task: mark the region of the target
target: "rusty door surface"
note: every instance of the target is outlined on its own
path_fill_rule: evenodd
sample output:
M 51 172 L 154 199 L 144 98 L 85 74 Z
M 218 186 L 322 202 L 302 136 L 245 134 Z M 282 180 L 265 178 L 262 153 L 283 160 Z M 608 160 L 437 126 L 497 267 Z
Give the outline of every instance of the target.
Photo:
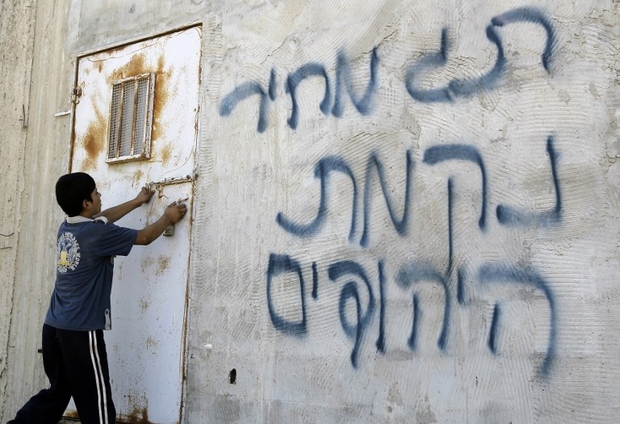
M 151 202 L 118 221 L 118 225 L 140 229 L 158 219 L 166 206 L 177 199 L 185 199 L 191 212 L 195 164 L 194 159 L 198 132 L 201 28 L 194 27 L 78 58 L 77 84 L 73 96 L 75 101 L 71 171 L 85 171 L 93 176 L 102 195 L 103 208 L 110 207 L 135 197 L 143 186 L 150 185 L 156 192 Z M 120 422 L 178 423 L 181 418 L 184 374 L 184 345 L 190 251 L 191 213 L 149 246 L 135 246 L 129 256 L 116 258 L 112 297 L 112 330 L 104 332 L 108 352 L 114 400 Z M 72 402 L 65 415 L 76 416 L 75 408 Z

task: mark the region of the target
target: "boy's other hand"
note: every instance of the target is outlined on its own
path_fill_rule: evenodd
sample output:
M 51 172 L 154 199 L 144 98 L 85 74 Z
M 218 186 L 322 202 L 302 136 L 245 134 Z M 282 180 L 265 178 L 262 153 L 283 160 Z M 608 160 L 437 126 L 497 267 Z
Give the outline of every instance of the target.
M 136 197 L 136 199 L 140 204 L 144 204 L 149 202 L 155 192 L 154 190 L 151 190 L 147 187 L 143 187 L 140 192 Z
M 164 212 L 164 214 L 173 224 L 181 220 L 185 216 L 187 211 L 187 207 L 185 204 L 175 201 L 168 206 Z

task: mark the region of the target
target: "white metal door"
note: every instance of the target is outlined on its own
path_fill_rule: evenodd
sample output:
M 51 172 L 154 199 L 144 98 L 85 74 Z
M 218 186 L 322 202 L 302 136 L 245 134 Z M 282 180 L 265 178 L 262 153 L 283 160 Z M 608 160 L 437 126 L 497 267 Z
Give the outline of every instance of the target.
M 151 202 L 134 211 L 119 221 L 118 225 L 140 229 L 158 219 L 166 206 L 173 201 L 185 198 L 191 212 L 195 149 L 198 129 L 201 31 L 198 26 L 79 58 L 78 65 L 77 86 L 74 91 L 75 113 L 71 170 L 88 172 L 96 181 L 104 209 L 133 198 L 146 183 L 157 190 Z M 185 319 L 186 315 L 191 218 L 189 213 L 184 220 L 176 224 L 172 235 L 161 237 L 149 246 L 135 246 L 129 256 L 116 258 L 112 297 L 112 330 L 105 333 L 114 398 L 119 422 L 177 423 L 180 419 L 183 391 Z M 76 416 L 73 402 L 67 411 L 67 416 Z

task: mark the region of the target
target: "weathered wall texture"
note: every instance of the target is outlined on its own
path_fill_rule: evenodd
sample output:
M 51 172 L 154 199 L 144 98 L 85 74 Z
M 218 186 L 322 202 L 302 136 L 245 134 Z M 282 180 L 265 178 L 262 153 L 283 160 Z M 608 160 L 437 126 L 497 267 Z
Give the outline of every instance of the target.
M 206 28 L 204 146 L 209 152 L 208 227 L 197 231 L 196 280 L 193 286 L 187 412 L 189 422 L 514 422 L 603 422 L 616 420 L 620 393 L 618 359 L 618 193 L 617 72 L 618 12 L 612 2 L 544 2 L 534 10 L 513 2 L 335 2 L 318 9 L 313 2 L 260 3 L 226 12 Z M 234 368 L 236 385 L 226 380 Z
M 0 386 L 12 390 L 2 412 L 9 413 L 42 381 L 34 347 L 51 284 L 46 255 L 58 216 L 48 187 L 68 160 L 67 141 L 71 130 L 50 116 L 64 107 L 75 56 L 195 23 L 203 23 L 202 104 L 193 232 L 185 423 L 215 422 L 595 423 L 616 421 L 620 412 L 619 215 L 619 30 L 617 1 L 538 2 L 536 8 L 512 0 L 460 2 L 344 1 L 286 1 L 74 2 L 57 7 L 37 2 L 37 15 L 55 18 L 37 21 L 32 80 L 30 102 L 37 104 L 38 123 L 31 109 L 27 141 L 10 141 L 25 166 L 8 178 L 25 181 L 18 215 L 13 209 L 3 217 L 2 234 L 13 232 L 8 217 L 20 222 L 14 286 L 10 280 L 1 298 L 4 306 L 14 290 L 12 310 L 1 314 L 3 328 L 10 323 L 8 365 L 3 359 Z M 36 268 L 25 254 L 36 254 Z M 45 150 L 55 159 L 44 163 Z
M 27 122 L 23 121 L 28 105 L 28 95 L 32 56 L 32 46 L 34 26 L 30 21 L 32 8 L 25 2 L 19 6 L 13 8 L 3 1 L 0 6 L 0 37 L 2 47 L 0 51 L 0 82 L 1 86 L 0 121 L 3 127 L 2 146 L 2 159 L 0 163 L 0 174 L 3 188 L 0 193 L 0 267 L 3 277 L 0 283 L 0 392 L 4 393 L 5 375 L 7 367 L 8 332 L 11 322 L 12 298 L 14 289 L 15 263 L 17 252 L 18 228 L 20 217 L 20 204 L 19 187 L 23 179 L 24 148 L 26 137 L 26 128 Z
M 7 419 L 26 398 L 45 385 L 44 375 L 39 352 L 41 324 L 53 285 L 53 258 L 50 253 L 55 247 L 55 229 L 63 215 L 55 204 L 53 191 L 55 180 L 66 171 L 68 166 L 70 124 L 69 115 L 54 117 L 56 113 L 70 109 L 70 97 L 73 74 L 72 57 L 67 55 L 64 46 L 68 9 L 67 2 L 2 1 L 0 50 L 2 57 L 0 64 L 3 90 L 1 94 L 0 118 L 3 125 L 0 198 L 2 211 L 0 245 L 2 279 L 0 285 L 0 398 L 0 421 Z M 28 127 L 23 127 L 23 114 Z

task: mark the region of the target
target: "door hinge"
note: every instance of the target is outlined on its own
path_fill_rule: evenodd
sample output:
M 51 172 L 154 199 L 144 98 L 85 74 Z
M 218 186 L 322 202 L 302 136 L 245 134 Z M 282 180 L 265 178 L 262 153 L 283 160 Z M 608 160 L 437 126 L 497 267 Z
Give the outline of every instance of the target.
M 80 98 L 82 97 L 83 93 L 83 83 L 73 88 L 71 96 L 71 102 L 76 105 L 80 102 Z

